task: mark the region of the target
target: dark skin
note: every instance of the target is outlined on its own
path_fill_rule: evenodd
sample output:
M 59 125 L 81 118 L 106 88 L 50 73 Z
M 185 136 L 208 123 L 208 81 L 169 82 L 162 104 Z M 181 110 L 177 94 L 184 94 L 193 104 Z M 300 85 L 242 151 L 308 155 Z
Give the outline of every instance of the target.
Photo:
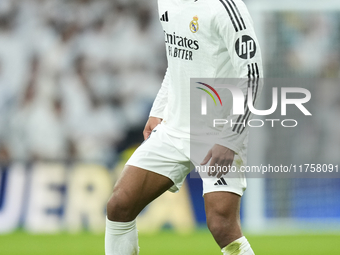
M 234 155 L 235 155 L 234 151 L 233 151 L 228 148 L 218 144 L 215 144 L 208 152 L 208 153 L 202 162 L 201 165 L 205 165 L 206 164 L 210 161 L 210 162 L 209 166 L 213 166 L 217 165 L 222 166 L 231 166 L 234 159 Z M 217 178 L 221 178 L 223 174 L 224 175 L 228 173 L 227 169 L 226 171 L 216 172 L 218 171 L 209 172 L 209 176 L 213 176 L 217 175 Z
M 107 216 L 110 221 L 127 222 L 134 220 L 141 211 L 151 202 L 173 186 L 173 182 L 167 177 L 133 166 L 126 165 L 121 175 L 114 188 L 113 193 L 107 204 Z M 221 249 L 242 236 L 240 224 L 240 205 L 241 197 L 233 193 L 223 192 L 211 192 L 204 195 L 205 207 L 208 228 Z M 212 164 L 231 164 L 234 156 L 234 152 L 220 145 L 215 145 L 208 153 L 202 163 L 207 163 L 211 157 Z M 153 117 L 150 117 L 143 132 L 144 138 L 146 140 L 154 128 L 161 123 L 162 119 Z

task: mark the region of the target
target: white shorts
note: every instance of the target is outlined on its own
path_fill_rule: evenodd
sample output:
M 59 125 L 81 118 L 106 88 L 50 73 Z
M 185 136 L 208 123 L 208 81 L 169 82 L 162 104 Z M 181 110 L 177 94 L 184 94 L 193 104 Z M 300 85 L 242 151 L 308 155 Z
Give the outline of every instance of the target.
M 136 150 L 127 162 L 126 165 L 130 165 L 154 172 L 172 179 L 174 185 L 168 190 L 172 192 L 178 192 L 186 177 L 195 167 L 200 165 L 208 151 L 207 146 L 203 146 L 197 142 L 197 144 L 190 143 L 190 139 L 186 139 L 174 137 L 167 134 L 162 124 L 159 124 L 152 132 L 148 139 L 143 142 Z M 203 195 L 210 192 L 223 191 L 235 193 L 242 196 L 246 188 L 246 181 L 244 173 L 233 174 L 233 177 L 228 177 L 229 173 L 219 178 L 206 175 L 208 174 L 199 173 L 198 177 L 201 177 L 203 184 Z M 202 148 L 202 152 L 190 157 L 190 146 L 194 146 Z M 239 156 L 235 155 L 234 163 Z

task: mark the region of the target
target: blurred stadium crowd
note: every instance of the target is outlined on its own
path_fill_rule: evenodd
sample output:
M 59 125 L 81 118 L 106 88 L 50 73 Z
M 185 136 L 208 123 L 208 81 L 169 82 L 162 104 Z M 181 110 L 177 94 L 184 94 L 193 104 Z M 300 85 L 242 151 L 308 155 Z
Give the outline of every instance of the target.
M 157 14 L 156 1 L 143 0 L 64 0 L 1 0 L 0 5 L 0 162 L 6 162 L 16 160 L 24 161 L 41 160 L 75 160 L 104 162 L 108 164 L 113 162 L 118 151 L 129 145 L 130 140 L 136 142 L 142 139 L 141 129 L 144 125 L 154 98 L 160 86 L 166 66 L 164 50 L 164 42 Z M 161 33 L 154 33 L 157 28 Z

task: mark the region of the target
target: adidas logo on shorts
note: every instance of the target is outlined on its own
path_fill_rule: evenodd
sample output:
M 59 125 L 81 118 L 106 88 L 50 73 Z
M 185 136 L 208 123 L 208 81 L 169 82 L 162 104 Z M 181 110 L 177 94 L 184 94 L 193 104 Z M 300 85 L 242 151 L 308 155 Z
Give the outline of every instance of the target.
M 228 185 L 224 179 L 223 177 L 221 178 L 214 184 L 215 186 Z

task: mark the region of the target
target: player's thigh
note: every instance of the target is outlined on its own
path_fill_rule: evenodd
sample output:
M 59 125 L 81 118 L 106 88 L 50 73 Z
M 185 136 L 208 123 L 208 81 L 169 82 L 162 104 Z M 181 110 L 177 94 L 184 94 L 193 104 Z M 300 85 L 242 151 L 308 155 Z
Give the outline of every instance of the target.
M 204 196 L 206 213 L 207 217 L 207 224 L 209 229 L 218 245 L 222 248 L 242 236 L 240 221 L 240 200 L 241 198 L 238 194 L 224 191 L 217 192 L 213 192 L 207 193 Z
M 217 192 L 213 192 L 205 193 L 204 195 L 205 209 L 208 222 L 213 221 L 217 218 L 222 219 L 234 221 L 233 220 L 239 221 L 240 210 L 241 196 L 235 193 L 223 191 L 219 191 Z
M 135 166 L 126 165 L 121 175 L 114 188 L 113 193 L 108 203 L 107 211 L 108 219 L 116 221 L 129 221 L 134 219 L 145 206 L 173 186 L 174 183 L 167 177 Z

